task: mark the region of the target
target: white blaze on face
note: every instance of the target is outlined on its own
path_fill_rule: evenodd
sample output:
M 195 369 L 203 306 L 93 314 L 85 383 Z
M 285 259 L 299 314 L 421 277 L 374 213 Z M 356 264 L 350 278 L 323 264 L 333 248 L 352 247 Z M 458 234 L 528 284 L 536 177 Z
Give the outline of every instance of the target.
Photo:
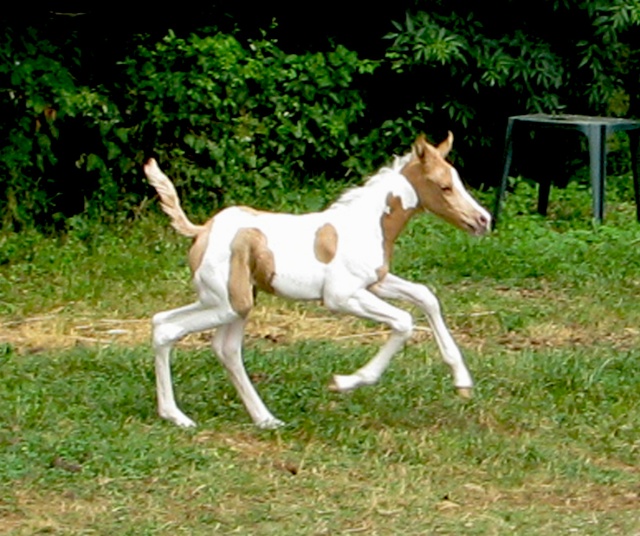
M 478 228 L 475 234 L 483 234 L 489 230 L 491 225 L 491 214 L 475 200 L 466 189 L 463 184 L 456 169 L 451 166 L 451 171 L 452 187 L 463 203 L 469 207 L 465 212 L 472 214 L 475 213 L 475 219 L 478 225 Z

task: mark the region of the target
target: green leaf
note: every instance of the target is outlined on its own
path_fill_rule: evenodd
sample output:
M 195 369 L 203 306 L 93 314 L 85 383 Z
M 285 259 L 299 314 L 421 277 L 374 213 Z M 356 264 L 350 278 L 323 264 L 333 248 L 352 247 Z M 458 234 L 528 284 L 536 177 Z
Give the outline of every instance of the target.
M 104 161 L 97 155 L 92 153 L 87 156 L 86 167 L 87 171 L 92 171 L 98 169 L 104 169 Z

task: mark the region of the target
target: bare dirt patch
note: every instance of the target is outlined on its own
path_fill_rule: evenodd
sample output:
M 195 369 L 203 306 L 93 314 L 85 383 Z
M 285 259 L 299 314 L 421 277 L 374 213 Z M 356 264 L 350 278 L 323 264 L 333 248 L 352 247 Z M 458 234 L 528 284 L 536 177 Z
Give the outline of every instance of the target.
M 509 332 L 496 337 L 496 343 L 512 351 L 519 351 L 525 349 L 561 348 L 572 347 L 586 347 L 606 344 L 621 351 L 625 351 L 637 347 L 640 340 L 640 330 L 634 328 L 626 327 L 613 331 L 605 328 L 600 329 L 581 326 L 570 326 L 551 323 L 542 323 L 529 329 L 525 332 Z

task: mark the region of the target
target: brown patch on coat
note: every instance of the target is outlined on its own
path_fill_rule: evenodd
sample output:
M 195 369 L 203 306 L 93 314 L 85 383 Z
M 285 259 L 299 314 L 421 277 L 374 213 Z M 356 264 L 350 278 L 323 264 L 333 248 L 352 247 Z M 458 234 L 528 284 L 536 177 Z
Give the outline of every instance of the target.
M 383 242 L 384 265 L 376 270 L 379 280 L 384 278 L 388 272 L 392 256 L 394 244 L 397 238 L 409 220 L 416 212 L 417 208 L 403 208 L 401 197 L 388 193 L 386 203 L 387 208 L 381 219 Z
M 335 228 L 331 223 L 326 223 L 316 231 L 314 245 L 314 253 L 317 260 L 325 264 L 327 264 L 331 262 L 335 256 L 337 250 L 338 236 Z
M 188 257 L 189 265 L 193 276 L 198 270 L 202 262 L 208 243 L 212 225 L 213 223 L 213 218 L 212 218 L 202 226 L 202 231 L 195 236 Z
M 375 283 L 372 285 L 370 285 L 369 289 L 370 289 L 375 286 L 384 279 L 389 272 L 389 266 L 385 264 L 375 270 L 377 279 Z
M 268 248 L 266 236 L 259 230 L 254 228 L 245 228 L 238 231 L 231 244 L 230 272 L 228 285 L 229 297 L 232 308 L 241 316 L 246 316 L 254 305 L 254 287 L 270 293 L 274 292 L 272 281 L 275 274 L 275 264 L 273 254 Z

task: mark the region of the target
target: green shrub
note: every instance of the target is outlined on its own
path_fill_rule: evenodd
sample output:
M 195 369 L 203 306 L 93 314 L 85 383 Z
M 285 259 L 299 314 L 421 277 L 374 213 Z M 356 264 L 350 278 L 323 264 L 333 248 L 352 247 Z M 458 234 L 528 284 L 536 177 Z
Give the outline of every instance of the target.
M 350 157 L 358 140 L 351 128 L 364 113 L 365 105 L 360 93 L 351 88 L 354 76 L 374 71 L 375 63 L 358 59 L 356 54 L 339 45 L 331 52 L 288 55 L 269 40 L 253 41 L 245 47 L 233 36 L 212 31 L 203 35 L 192 35 L 184 40 L 171 32 L 153 48 L 139 47 L 136 56 L 126 60 L 127 112 L 134 118 L 133 135 L 149 147 L 153 147 L 169 173 L 188 189 L 190 201 L 197 205 L 217 205 L 236 202 L 270 203 L 277 196 L 299 185 L 304 178 L 324 172 L 343 174 L 342 166 Z
M 224 203 L 239 202 L 267 205 L 308 178 L 323 173 L 344 176 L 351 168 L 360 173 L 359 160 L 353 156 L 361 141 L 352 127 L 364 114 L 365 104 L 360 92 L 353 88 L 353 78 L 373 73 L 377 63 L 362 59 L 341 45 L 326 53 L 286 54 L 267 38 L 242 44 L 233 36 L 208 29 L 181 39 L 172 32 L 155 44 L 143 39 L 135 52 L 124 59 L 114 80 L 80 82 L 80 52 L 67 44 L 55 45 L 32 31 L 19 37 L 9 34 L 0 46 L 5 61 L 0 68 L 3 90 L 0 102 L 6 120 L 0 129 L 5 142 L 0 163 L 0 206 L 5 224 L 49 224 L 81 211 L 96 216 L 124 214 L 138 206 L 149 190 L 143 179 L 140 166 L 147 157 L 156 156 L 165 170 L 189 191 L 188 202 L 209 210 Z
M 54 171 L 59 162 L 67 134 L 71 128 L 79 128 L 84 131 L 97 131 L 98 125 L 116 121 L 120 113 L 109 101 L 101 87 L 93 88 L 78 83 L 71 69 L 79 63 L 81 53 L 65 51 L 37 34 L 35 30 L 30 30 L 26 35 L 18 35 L 8 32 L 0 46 L 0 54 L 4 60 L 0 65 L 1 88 L 0 103 L 3 119 L 0 132 L 4 141 L 0 151 L 0 210 L 3 215 L 1 224 L 42 222 L 54 218 L 61 205 L 60 195 L 73 195 L 73 190 L 85 192 L 85 184 L 77 183 L 73 177 L 59 177 Z M 89 156 L 77 164 L 90 170 L 95 161 Z
M 320 198 L 336 186 L 325 178 L 360 177 L 374 170 L 395 152 L 405 150 L 421 130 L 437 139 L 451 129 L 456 136 L 455 164 L 472 183 L 493 185 L 498 177 L 507 115 L 538 111 L 638 116 L 640 53 L 632 40 L 640 22 L 639 1 L 557 0 L 543 3 L 502 0 L 487 5 L 467 0 L 432 1 L 427 8 L 413 1 L 388 7 L 388 21 L 410 8 L 403 22 L 389 23 L 386 50 L 371 24 L 337 24 L 326 29 L 327 51 L 319 53 L 318 34 L 280 46 L 272 35 L 288 33 L 275 27 L 255 40 L 257 24 L 244 10 L 207 8 L 208 19 L 191 14 L 171 21 L 178 29 L 172 33 L 163 22 L 151 20 L 124 28 L 116 41 L 111 29 L 93 38 L 99 16 L 108 9 L 87 8 L 86 22 L 68 23 L 61 16 L 29 17 L 28 30 L 7 18 L 0 42 L 0 139 L 0 226 L 65 224 L 69 216 L 81 213 L 97 219 L 135 215 L 150 192 L 139 167 L 146 158 L 153 155 L 188 194 L 189 211 L 208 212 L 223 204 L 239 202 L 274 208 L 297 198 L 297 191 L 321 184 Z M 201 27 L 210 19 L 231 21 L 244 32 Z M 580 147 L 566 150 L 566 162 L 583 162 Z M 627 150 L 622 158 L 611 158 L 622 169 L 628 169 Z M 157 32 L 152 36 L 138 34 L 145 27 Z M 349 42 L 355 51 L 333 43 Z

